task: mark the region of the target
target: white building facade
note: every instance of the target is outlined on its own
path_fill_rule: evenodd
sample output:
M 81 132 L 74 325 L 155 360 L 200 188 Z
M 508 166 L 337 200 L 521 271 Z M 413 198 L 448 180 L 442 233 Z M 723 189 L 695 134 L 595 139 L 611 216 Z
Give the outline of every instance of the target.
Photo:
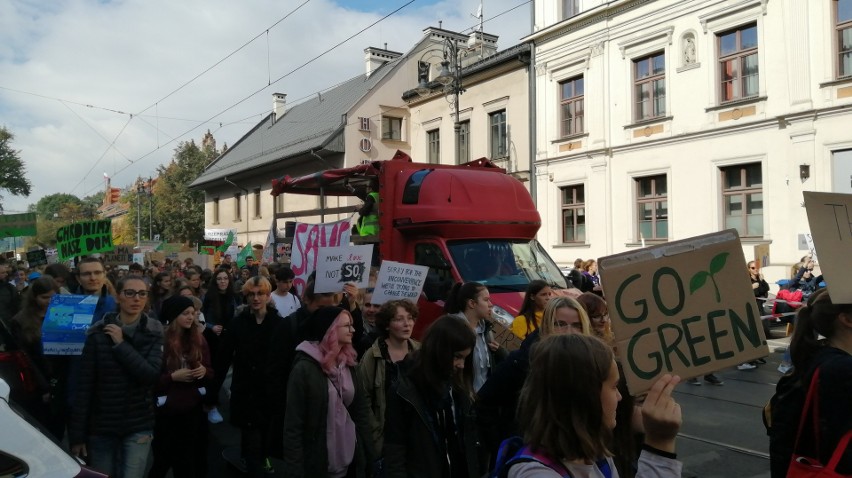
M 536 107 L 535 189 L 543 223 L 539 238 L 559 264 L 571 264 L 575 258 L 592 258 L 730 228 L 738 229 L 746 258 L 754 258 L 754 246 L 769 244 L 771 266 L 763 270 L 771 282 L 786 276 L 792 264 L 808 251 L 802 236 L 809 231 L 801 191 L 831 191 L 852 193 L 852 0 L 535 0 L 535 32 L 526 39 L 534 42 Z

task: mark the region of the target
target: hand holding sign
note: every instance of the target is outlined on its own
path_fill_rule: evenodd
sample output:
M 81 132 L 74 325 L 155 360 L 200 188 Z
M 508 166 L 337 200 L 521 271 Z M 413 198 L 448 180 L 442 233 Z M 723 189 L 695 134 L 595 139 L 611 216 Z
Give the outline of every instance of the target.
M 321 247 L 317 254 L 316 280 L 314 288 L 316 293 L 336 293 L 341 291 L 347 283 L 351 283 L 357 288 L 366 288 L 369 281 L 369 269 L 372 259 L 373 244 L 358 246 L 330 247 Z

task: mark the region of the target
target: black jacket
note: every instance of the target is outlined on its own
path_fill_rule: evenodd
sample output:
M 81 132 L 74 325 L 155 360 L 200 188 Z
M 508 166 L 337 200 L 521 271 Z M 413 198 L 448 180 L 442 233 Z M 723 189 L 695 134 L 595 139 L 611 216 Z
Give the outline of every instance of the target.
M 259 325 L 248 306 L 228 324 L 220 336 L 222 360 L 220 369 L 216 370 L 216 374 L 226 374 L 229 367 L 233 366 L 230 407 L 232 423 L 236 426 L 253 426 L 269 421 L 270 407 L 277 402 L 279 406 L 283 406 L 283 396 L 270 396 L 270 391 L 267 386 L 267 369 L 271 349 L 283 346 L 277 342 L 273 348 L 273 333 L 283 320 L 274 307 L 268 305 L 264 319 Z
M 142 314 L 133 337 L 125 336 L 122 342 L 116 346 L 104 330 L 106 324 L 122 325 L 117 313 L 110 313 L 89 328 L 81 359 L 77 386 L 69 429 L 69 440 L 72 445 L 86 443 L 86 438 L 93 435 L 122 436 L 141 431 L 153 430 L 154 425 L 153 388 L 159 377 L 162 363 L 163 337 L 162 324 Z
M 428 405 L 429 400 L 416 387 L 408 377 L 402 377 L 395 393 L 389 395 L 385 421 L 385 430 L 383 450 L 386 478 L 450 478 L 444 473 L 443 466 L 447 460 L 447 441 L 436 425 L 434 407 Z M 471 401 L 465 392 L 453 390 L 455 405 L 459 418 L 456 425 L 459 429 L 460 441 L 468 478 L 479 478 L 486 471 L 478 439 Z
M 0 282 L 0 319 L 11 319 L 20 310 L 20 296 L 15 286 L 7 282 Z

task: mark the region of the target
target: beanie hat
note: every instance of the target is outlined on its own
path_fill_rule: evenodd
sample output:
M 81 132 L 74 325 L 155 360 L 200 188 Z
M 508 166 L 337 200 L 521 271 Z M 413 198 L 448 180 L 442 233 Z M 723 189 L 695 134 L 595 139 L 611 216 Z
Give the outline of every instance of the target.
M 314 312 L 309 319 L 306 325 L 305 340 L 310 341 L 322 341 L 328 330 L 332 325 L 340 314 L 344 309 L 337 307 L 322 307 Z
M 184 296 L 171 296 L 164 301 L 162 305 L 161 312 L 159 317 L 160 321 L 166 324 L 170 323 L 174 320 L 189 307 L 194 307 L 194 303 L 191 298 Z

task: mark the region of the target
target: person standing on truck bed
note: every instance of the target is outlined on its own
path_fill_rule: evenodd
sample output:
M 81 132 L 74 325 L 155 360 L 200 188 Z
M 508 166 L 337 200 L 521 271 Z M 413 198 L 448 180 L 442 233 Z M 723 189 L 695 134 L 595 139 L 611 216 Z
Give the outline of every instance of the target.
M 367 186 L 367 193 L 364 199 L 364 204 L 359 211 L 360 218 L 358 228 L 359 236 L 366 236 L 377 235 L 379 232 L 379 221 L 378 212 L 379 202 L 378 183 L 377 179 L 373 178 L 369 182 Z

